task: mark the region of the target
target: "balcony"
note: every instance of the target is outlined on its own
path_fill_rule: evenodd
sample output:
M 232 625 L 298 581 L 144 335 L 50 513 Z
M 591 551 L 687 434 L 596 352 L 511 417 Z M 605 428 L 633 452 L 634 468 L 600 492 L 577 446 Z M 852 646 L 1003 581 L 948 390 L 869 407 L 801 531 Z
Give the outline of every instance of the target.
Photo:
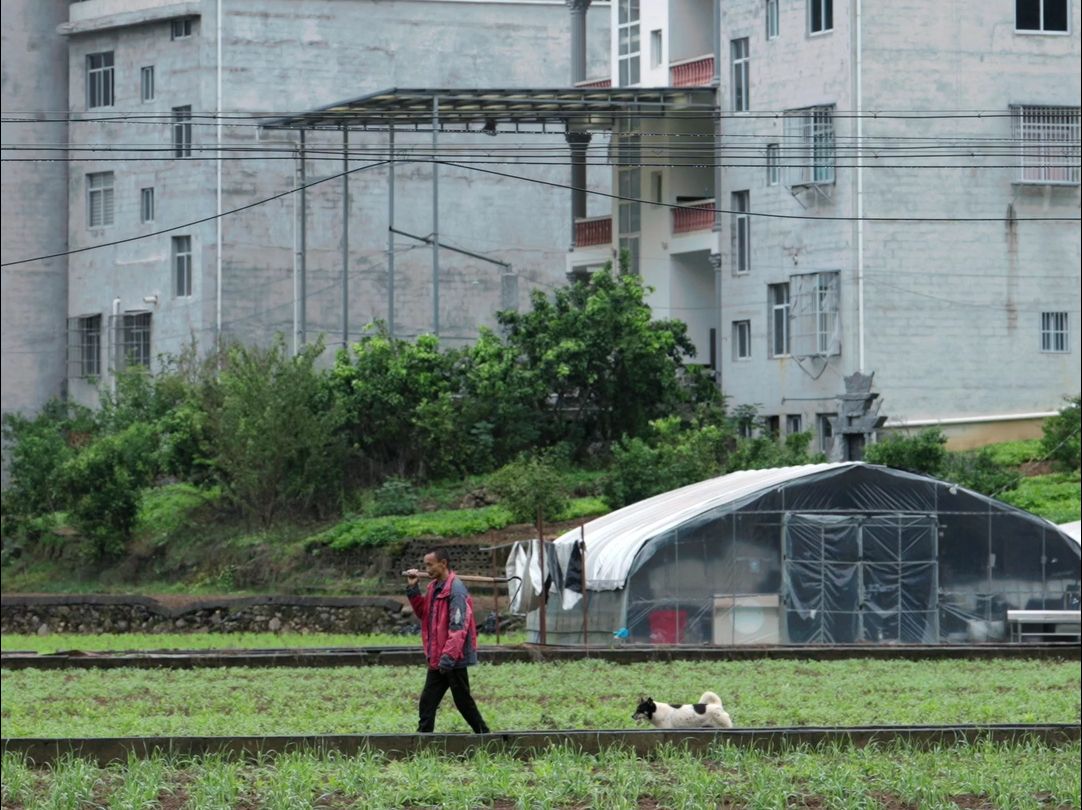
M 611 78 L 605 77 L 607 78 L 590 79 L 574 83 L 576 88 L 608 88 L 612 86 Z
M 575 247 L 578 248 L 601 245 L 610 245 L 612 241 L 612 218 L 610 214 L 609 216 L 581 218 L 575 220 Z
M 715 218 L 713 199 L 700 199 L 680 204 L 688 207 L 672 209 L 672 231 L 673 235 L 712 229 Z
M 714 76 L 714 55 L 704 55 L 678 61 L 670 64 L 670 85 L 674 87 L 687 87 L 710 86 Z

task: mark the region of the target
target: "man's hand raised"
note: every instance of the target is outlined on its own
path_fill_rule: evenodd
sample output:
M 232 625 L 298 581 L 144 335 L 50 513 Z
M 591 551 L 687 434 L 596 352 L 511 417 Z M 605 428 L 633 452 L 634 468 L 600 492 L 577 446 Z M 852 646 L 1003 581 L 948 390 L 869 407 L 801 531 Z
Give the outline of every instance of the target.
M 416 569 L 410 569 L 402 573 L 407 579 L 407 586 L 412 587 L 418 585 L 419 579 L 421 572 Z

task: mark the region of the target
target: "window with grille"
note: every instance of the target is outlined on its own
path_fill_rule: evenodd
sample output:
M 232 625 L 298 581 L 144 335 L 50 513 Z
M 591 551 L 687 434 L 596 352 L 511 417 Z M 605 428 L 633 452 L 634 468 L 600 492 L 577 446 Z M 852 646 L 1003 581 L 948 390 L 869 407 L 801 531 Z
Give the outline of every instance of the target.
M 1012 110 L 1014 125 L 1014 136 L 1020 152 L 1019 183 L 1079 185 L 1080 181 L 1080 164 L 1082 160 L 1082 149 L 1080 145 L 1080 107 L 1014 106 Z
M 793 354 L 799 357 L 837 355 L 841 350 L 840 323 L 839 319 L 840 273 L 835 271 L 795 275 L 790 278 L 791 299 L 790 304 L 790 347 Z
M 641 205 L 638 201 L 641 197 L 641 141 L 638 135 L 624 135 L 619 138 L 616 148 L 618 184 L 618 193 L 621 198 L 618 202 L 618 246 L 622 260 L 626 256 L 628 273 L 639 274 L 639 236 L 641 229 Z M 626 123 L 629 128 L 637 125 L 630 120 Z
M 788 414 L 786 417 L 786 434 L 789 435 L 802 432 L 802 414 Z
M 808 20 L 809 32 L 813 34 L 826 32 L 833 29 L 833 0 L 808 0 Z
M 732 86 L 732 110 L 738 112 L 747 112 L 750 108 L 749 66 L 750 62 L 748 37 L 731 40 Z
M 1016 0 L 1016 31 L 1037 32 L 1064 33 L 1068 32 L 1069 7 L 1069 0 Z
M 122 340 L 121 345 L 123 366 L 141 366 L 149 368 L 151 361 L 151 313 L 146 312 L 128 313 L 123 314 L 121 336 Z
M 767 144 L 766 153 L 767 186 L 776 186 L 780 184 L 781 180 L 780 151 L 780 144 Z
M 744 190 L 731 193 L 732 227 L 733 273 L 740 274 L 750 272 L 750 191 Z
M 181 158 L 191 156 L 192 137 L 191 106 L 187 105 L 172 108 L 173 118 L 173 139 L 174 157 Z
M 145 224 L 153 222 L 155 218 L 155 195 L 153 186 L 140 189 L 140 221 Z
M 751 358 L 751 333 L 749 320 L 732 321 L 732 336 L 733 360 L 743 360 Z
M 1069 345 L 1068 312 L 1041 312 L 1041 352 L 1064 353 L 1069 352 Z
M 835 183 L 835 154 L 834 109 L 832 105 L 806 108 L 786 111 L 784 115 L 788 168 L 788 185 L 794 187 Z
M 829 455 L 833 444 L 833 425 L 837 415 L 836 413 L 820 413 L 816 416 L 819 451 Z
M 174 289 L 176 297 L 188 297 L 192 295 L 192 255 L 191 236 L 173 236 L 172 241 L 172 249 L 174 273 Z
M 140 94 L 142 102 L 148 102 L 154 100 L 155 96 L 155 74 L 153 66 L 143 66 L 140 71 Z
M 185 19 L 175 20 L 171 21 L 171 39 L 176 40 L 190 37 L 193 32 L 193 18 L 187 18 Z
M 790 304 L 788 283 L 768 285 L 769 320 L 770 326 L 769 345 L 771 357 L 781 357 L 790 355 L 789 311 Z
M 640 19 L 639 0 L 618 0 L 618 65 L 620 86 L 630 86 L 640 84 Z
M 107 107 L 114 105 L 114 55 L 112 51 L 91 54 L 87 55 L 87 108 Z
M 87 210 L 89 227 L 100 227 L 112 225 L 114 221 L 114 172 L 100 172 L 87 174 Z
M 84 378 L 101 376 L 101 352 L 102 318 L 99 313 L 98 315 L 79 317 L 77 323 L 79 344 L 78 348 L 80 376 Z
M 780 31 L 780 23 L 779 0 L 767 0 L 766 5 L 766 36 L 767 40 L 772 40 L 778 38 Z

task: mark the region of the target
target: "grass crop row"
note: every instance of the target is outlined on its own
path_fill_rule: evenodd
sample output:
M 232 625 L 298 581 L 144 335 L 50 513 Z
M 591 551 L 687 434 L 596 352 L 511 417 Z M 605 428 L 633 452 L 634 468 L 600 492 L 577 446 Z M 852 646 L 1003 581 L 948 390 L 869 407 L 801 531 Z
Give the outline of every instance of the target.
M 737 727 L 843 725 L 1078 722 L 1080 717 L 1078 663 L 1024 661 L 756 661 L 617 664 L 589 659 L 564 663 L 481 665 L 471 670 L 473 692 L 489 725 L 496 731 L 560 729 L 622 729 L 634 726 L 631 716 L 641 694 L 672 702 L 694 702 L 707 688 L 720 694 Z M 424 670 L 392 667 L 318 669 L 227 668 L 210 670 L 150 670 L 126 669 L 62 671 L 22 670 L 4 672 L 0 686 L 0 733 L 6 737 L 294 734 L 412 732 L 416 725 L 416 702 L 424 677 Z M 469 731 L 448 698 L 437 719 L 437 731 Z
M 701 808 L 714 807 L 767 809 L 793 807 L 849 808 L 908 807 L 922 808 L 991 807 L 1018 810 L 1080 806 L 1079 745 L 1048 747 L 1034 742 L 1009 745 L 986 743 L 921 750 L 905 744 L 866 747 L 795 748 L 768 754 L 720 745 L 698 756 L 678 748 L 663 748 L 645 759 L 618 748 L 594 756 L 558 746 L 523 761 L 495 751 L 481 751 L 461 758 L 422 753 L 403 760 L 389 760 L 372 752 L 350 757 L 299 752 L 247 763 L 216 757 L 181 760 L 160 756 L 101 769 L 83 760 L 69 758 L 48 769 L 35 770 L 17 756 L 3 754 L 3 803 L 5 807 L 76 808 L 94 806 L 124 808 L 187 807 L 209 810 L 255 807 L 295 810 L 312 807 L 351 808 L 435 807 L 442 808 Z
M 237 649 L 295 649 L 333 647 L 412 646 L 420 648 L 420 635 L 403 635 L 380 633 L 358 634 L 310 633 L 158 633 L 74 634 L 51 634 L 43 636 L 12 634 L 0 635 L 0 650 L 5 652 L 18 651 L 49 653 L 68 650 L 102 651 Z M 500 646 L 522 644 L 525 640 L 525 632 L 500 633 Z M 479 645 L 496 645 L 495 634 L 483 634 L 478 637 Z

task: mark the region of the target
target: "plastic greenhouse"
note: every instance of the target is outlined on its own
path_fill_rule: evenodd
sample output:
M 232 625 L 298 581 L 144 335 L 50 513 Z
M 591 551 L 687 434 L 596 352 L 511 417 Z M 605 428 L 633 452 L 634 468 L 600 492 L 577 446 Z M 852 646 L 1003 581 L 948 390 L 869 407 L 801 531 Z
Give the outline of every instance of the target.
M 632 643 L 742 644 L 965 643 L 1006 640 L 1007 609 L 1077 610 L 1079 606 L 1080 546 L 1053 524 L 1017 508 L 945 481 L 875 465 L 849 462 L 738 472 L 665 493 L 616 511 L 565 534 L 548 547 L 554 586 L 546 607 L 546 639 L 549 644 L 583 644 L 611 644 L 614 633 Z M 529 641 L 540 642 L 540 611 L 530 610 L 527 623 Z

